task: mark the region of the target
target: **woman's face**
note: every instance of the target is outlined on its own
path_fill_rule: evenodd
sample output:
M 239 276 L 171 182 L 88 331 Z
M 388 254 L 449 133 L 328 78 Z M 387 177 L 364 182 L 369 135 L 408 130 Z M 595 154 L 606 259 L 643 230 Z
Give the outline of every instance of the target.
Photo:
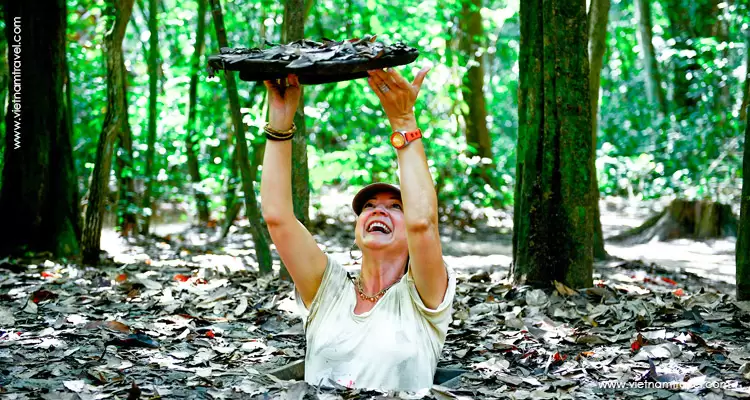
M 405 226 L 403 204 L 395 194 L 389 193 L 379 193 L 365 203 L 357 220 L 355 232 L 355 239 L 361 250 L 366 248 L 375 250 L 391 248 L 395 251 L 408 251 Z

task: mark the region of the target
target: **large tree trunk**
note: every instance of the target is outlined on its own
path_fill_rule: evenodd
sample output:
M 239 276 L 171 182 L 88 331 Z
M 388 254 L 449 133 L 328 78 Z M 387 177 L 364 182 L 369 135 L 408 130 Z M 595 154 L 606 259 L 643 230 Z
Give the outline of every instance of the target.
M 40 0 L 35 2 L 9 1 L 5 3 L 5 33 L 8 43 L 9 55 L 8 60 L 10 77 L 8 84 L 10 102 L 6 119 L 3 183 L 0 193 L 0 209 L 5 213 L 0 231 L 0 256 L 28 251 L 49 251 L 58 256 L 71 256 L 79 253 L 80 224 L 76 175 L 74 170 L 71 140 L 69 105 L 64 94 L 66 75 L 66 31 L 67 9 L 65 0 Z M 18 34 L 23 42 L 18 44 Z
M 132 10 L 133 0 L 109 0 L 106 5 L 105 10 L 107 18 L 107 28 L 104 38 L 104 50 L 107 73 L 107 109 L 97 148 L 95 164 L 90 183 L 89 198 L 82 238 L 83 256 L 83 262 L 88 264 L 97 265 L 99 260 L 101 229 L 104 216 L 104 204 L 107 197 L 111 167 L 113 146 L 115 141 L 126 128 L 127 120 L 127 108 L 123 108 L 127 101 L 125 97 L 122 43 Z
M 750 120 L 746 120 L 743 165 L 743 177 L 742 192 L 738 239 L 736 245 L 736 266 L 737 300 L 750 300 Z
M 462 15 L 459 21 L 462 33 L 460 43 L 461 52 L 465 60 L 467 68 L 462 80 L 462 95 L 469 109 L 464 114 L 466 125 L 466 141 L 468 146 L 467 153 L 469 157 L 476 156 L 492 158 L 491 144 L 486 121 L 487 117 L 486 100 L 484 94 L 484 76 L 485 72 L 483 51 L 480 51 L 484 37 L 481 14 L 482 0 L 464 0 L 462 8 Z
M 294 173 L 292 177 L 292 187 L 294 210 L 294 214 L 303 225 L 308 226 L 309 222 L 309 175 L 307 151 L 307 138 L 304 111 L 304 90 L 302 89 L 299 107 L 293 121 L 297 128 L 297 132 L 292 140 L 292 169 Z M 304 29 L 306 5 L 304 0 L 285 0 L 282 41 L 286 43 L 304 38 Z
M 188 171 L 193 182 L 199 215 L 199 219 L 202 224 L 207 224 L 210 216 L 208 208 L 208 198 L 200 189 L 202 179 L 200 175 L 198 159 L 196 150 L 199 146 L 198 139 L 199 136 L 196 129 L 196 105 L 198 78 L 201 68 L 200 62 L 205 40 L 205 26 L 206 0 L 198 0 L 199 5 L 195 49 L 192 58 L 192 73 L 190 81 L 189 94 L 186 146 L 188 162 Z
M 639 244 L 648 243 L 654 240 L 663 241 L 681 238 L 699 239 L 698 240 L 737 235 L 737 219 L 732 213 L 730 206 L 708 201 L 691 201 L 678 199 L 671 202 L 665 210 L 650 218 L 638 227 L 634 228 L 610 238 L 608 240 L 632 244 Z
M 158 92 L 157 88 L 158 82 L 158 70 L 159 50 L 157 20 L 157 2 L 160 0 L 149 0 L 149 7 L 148 24 L 150 33 L 148 59 L 149 91 L 148 130 L 145 177 L 145 191 L 143 201 L 144 221 L 142 225 L 142 232 L 147 235 L 150 231 L 150 224 L 153 213 L 152 199 L 153 191 L 153 181 L 155 177 L 154 166 L 156 136 L 157 132 L 157 108 Z
M 269 274 L 272 270 L 272 260 L 268 238 L 266 236 L 261 220 L 260 213 L 253 185 L 257 176 L 257 168 L 251 168 L 248 162 L 249 158 L 248 149 L 245 133 L 245 126 L 242 121 L 239 98 L 234 74 L 230 71 L 224 71 L 230 105 L 232 119 L 235 130 L 235 152 L 234 157 L 238 160 L 242 178 L 242 189 L 244 193 L 246 211 L 251 229 L 260 271 Z M 222 10 L 219 0 L 210 0 L 214 24 L 219 47 L 229 47 L 224 26 Z
M 638 21 L 638 34 L 637 36 L 643 57 L 644 64 L 646 75 L 647 96 L 649 103 L 656 105 L 658 110 L 662 115 L 666 115 L 668 110 L 665 94 L 661 86 L 661 77 L 653 43 L 651 11 L 650 0 L 636 0 L 636 13 Z
M 599 201 L 600 195 L 595 163 L 597 145 L 599 97 L 601 74 L 603 59 L 606 48 L 606 38 L 608 19 L 610 7 L 610 0 L 592 0 L 588 17 L 589 33 L 589 40 L 588 44 L 590 71 L 589 78 L 589 87 L 591 110 L 592 151 L 594 155 L 591 159 L 591 196 L 594 200 L 592 204 L 592 210 L 594 222 L 594 231 L 593 252 L 595 259 L 605 259 L 609 256 L 605 250 L 600 215 Z
M 519 124 L 517 175 L 514 215 L 512 276 L 516 283 L 530 283 L 550 286 L 555 279 L 572 287 L 588 287 L 592 285 L 593 244 L 593 223 L 591 190 L 592 142 L 589 97 L 589 69 L 587 45 L 586 1 L 557 2 L 544 0 L 523 0 L 520 7 L 521 34 L 520 55 Z

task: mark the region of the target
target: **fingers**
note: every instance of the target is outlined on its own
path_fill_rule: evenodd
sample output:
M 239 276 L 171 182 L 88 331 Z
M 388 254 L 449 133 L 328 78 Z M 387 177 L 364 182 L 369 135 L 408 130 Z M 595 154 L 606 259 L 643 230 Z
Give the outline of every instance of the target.
M 293 74 L 290 74 L 287 76 L 287 80 L 290 86 L 300 87 L 299 77 L 297 75 Z
M 280 88 L 277 80 L 265 80 L 264 83 L 269 93 L 271 93 L 277 96 L 280 96 Z
M 417 74 L 413 82 L 409 83 L 395 68 L 389 68 L 386 70 L 370 70 L 368 72 L 373 79 L 376 86 L 380 87 L 381 84 L 385 84 L 392 88 L 398 88 L 407 90 L 411 90 L 415 89 L 419 91 L 427 74 L 431 68 L 429 67 L 423 67 Z
M 378 97 L 382 102 L 384 94 L 380 89 L 380 85 L 383 85 L 382 81 L 376 81 L 374 77 L 370 76 L 372 77 L 368 77 L 368 84 L 373 91 Z
M 431 67 L 427 66 L 428 67 L 423 67 L 417 74 L 412 84 L 412 85 L 416 87 L 417 91 L 419 91 L 420 90 L 427 73 L 430 71 Z
M 377 69 L 379 70 L 371 70 L 367 72 L 372 76 L 377 77 L 376 82 L 381 81 L 387 85 L 391 87 L 397 87 L 396 83 L 393 79 L 388 73 L 381 69 Z
M 384 85 L 388 85 L 380 76 L 375 74 L 371 72 L 371 74 L 369 78 L 368 77 L 368 82 L 375 92 L 379 95 L 384 94 L 382 91 L 381 87 Z
M 299 91 L 300 87 L 299 77 L 294 74 L 290 74 L 285 78 L 270 80 L 262 81 L 270 93 L 279 98 L 286 98 L 290 88 L 298 89 Z
M 391 79 L 399 88 L 406 89 L 411 89 L 411 84 L 405 79 L 403 77 L 397 70 L 393 68 L 389 68 L 386 72 Z

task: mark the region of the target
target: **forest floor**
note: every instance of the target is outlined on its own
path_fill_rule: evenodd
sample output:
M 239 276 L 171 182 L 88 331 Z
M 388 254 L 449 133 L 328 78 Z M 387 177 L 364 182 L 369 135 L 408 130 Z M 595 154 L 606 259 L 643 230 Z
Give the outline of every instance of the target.
M 422 394 L 386 393 L 342 388 L 322 389 L 299 382 L 282 380 L 267 372 L 304 358 L 304 337 L 289 283 L 272 276 L 259 276 L 246 224 L 241 221 L 225 241 L 214 242 L 214 232 L 177 224 L 159 226 L 154 237 L 125 241 L 109 230 L 102 239 L 109 256 L 100 268 L 84 267 L 71 260 L 58 260 L 39 255 L 30 258 L 0 260 L 0 397 L 13 399 L 198 398 L 328 399 L 373 398 L 495 399 L 608 398 L 692 399 L 750 398 L 750 303 L 734 300 L 734 240 L 698 241 L 682 240 L 628 247 L 609 245 L 606 250 L 615 258 L 595 264 L 594 287 L 577 291 L 561 286 L 550 291 L 511 285 L 507 278 L 512 253 L 506 215 L 498 212 L 495 222 L 468 230 L 448 229 L 443 233 L 445 259 L 457 272 L 459 281 L 451 325 L 439 367 L 466 369 L 457 385 L 436 386 Z M 329 203 L 316 220 L 315 236 L 327 252 L 352 270 L 358 269 L 348 254 L 354 234 L 341 226 L 353 225 L 352 216 L 335 212 L 343 207 Z M 605 237 L 641 223 L 651 211 L 613 200 L 601 203 Z

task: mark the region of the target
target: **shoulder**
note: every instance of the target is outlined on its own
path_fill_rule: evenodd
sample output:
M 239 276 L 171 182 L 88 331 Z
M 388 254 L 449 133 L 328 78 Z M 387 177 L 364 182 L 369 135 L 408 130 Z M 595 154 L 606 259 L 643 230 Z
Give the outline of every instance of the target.
M 308 314 L 307 320 L 313 319 L 314 317 L 332 304 L 336 304 L 338 299 L 345 293 L 346 285 L 352 285 L 350 275 L 341 264 L 328 254 L 326 254 L 327 262 L 320 285 L 312 301 L 308 308 L 298 297 L 298 306 L 303 315 Z M 294 294 L 299 295 L 298 291 Z
M 433 308 L 426 306 L 419 293 L 415 284 L 411 266 L 409 268 L 405 278 L 408 290 L 414 303 L 423 314 L 431 315 L 435 315 L 447 312 L 449 313 L 455 296 L 456 288 L 456 271 L 443 260 L 443 268 L 445 268 L 448 282 L 441 301 L 437 307 Z

